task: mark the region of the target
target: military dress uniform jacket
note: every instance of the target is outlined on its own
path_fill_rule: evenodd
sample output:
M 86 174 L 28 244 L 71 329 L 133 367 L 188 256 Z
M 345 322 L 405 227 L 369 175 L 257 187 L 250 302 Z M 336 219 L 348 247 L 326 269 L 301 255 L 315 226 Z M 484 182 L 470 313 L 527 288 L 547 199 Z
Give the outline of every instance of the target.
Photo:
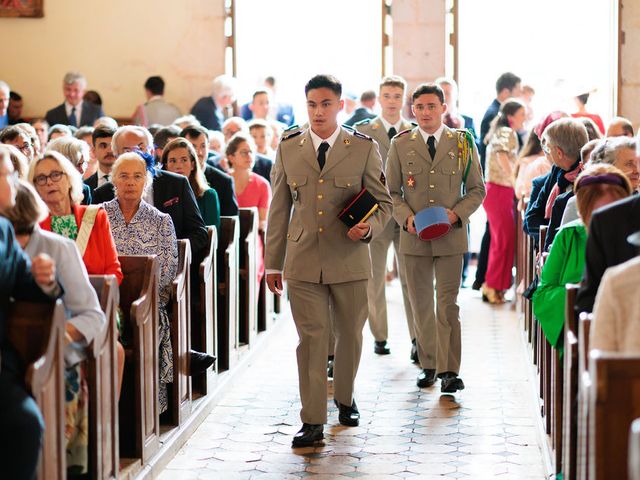
M 388 132 L 379 116 L 373 119 L 369 119 L 358 123 L 353 127 L 364 134 L 369 136 L 377 142 L 385 168 L 391 141 L 388 136 Z M 396 133 L 413 128 L 413 125 L 409 122 L 403 119 L 401 125 L 400 130 Z
M 466 225 L 471 214 L 481 205 L 486 193 L 477 151 L 474 143 L 472 151 L 472 161 L 467 178 L 464 193 L 462 187 L 466 159 L 458 160 L 458 136 L 456 131 L 445 126 L 436 148 L 435 160 L 431 159 L 427 146 L 418 127 L 402 132 L 392 139 L 386 167 L 388 186 L 394 204 L 393 211 L 394 217 L 399 224 L 404 226 L 407 218 L 428 207 L 439 206 L 450 209 L 457 214 L 460 220 L 447 235 L 438 239 L 426 242 L 419 239 L 417 235 L 402 230 L 400 241 L 400 252 L 404 254 L 424 256 L 440 256 L 462 254 L 468 250 L 468 237 Z
M 347 203 L 365 187 L 379 202 L 379 208 L 367 221 L 371 228 L 369 240 L 381 232 L 391 217 L 392 203 L 385 182 L 381 158 L 375 143 L 370 138 L 341 126 L 341 131 L 327 155 L 326 162 L 321 172 L 308 128 L 285 137 L 280 143 L 271 176 L 273 195 L 268 221 L 265 261 L 265 269 L 283 271 L 285 279 L 328 284 L 364 280 L 371 275 L 368 240 L 355 242 L 347 237 L 348 228 L 337 217 Z

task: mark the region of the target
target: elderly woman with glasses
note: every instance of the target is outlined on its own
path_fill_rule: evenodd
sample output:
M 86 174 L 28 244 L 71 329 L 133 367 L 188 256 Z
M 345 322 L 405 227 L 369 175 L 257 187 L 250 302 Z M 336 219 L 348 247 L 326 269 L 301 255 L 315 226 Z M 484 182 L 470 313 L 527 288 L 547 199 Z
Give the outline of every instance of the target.
M 48 143 L 46 151 L 54 151 L 62 154 L 70 161 L 83 177 L 90 158 L 90 149 L 88 145 L 81 140 L 68 136 L 57 138 Z M 88 205 L 92 203 L 91 190 L 88 185 L 83 184 L 83 196 L 82 205 Z
M 556 348 L 562 349 L 561 335 L 565 313 L 565 285 L 569 283 L 579 283 L 582 278 L 586 257 L 585 253 L 589 223 L 594 210 L 631 195 L 632 187 L 626 175 L 616 167 L 606 164 L 594 164 L 586 167 L 576 180 L 574 186 L 577 206 L 580 218 L 563 226 L 557 234 L 541 273 L 540 282 L 533 296 L 533 310 L 550 345 Z
M 18 149 L 27 159 L 30 164 L 36 156 L 35 146 L 28 132 L 23 128 L 17 125 L 12 125 L 0 131 L 0 143 L 11 145 Z
M 170 333 L 170 323 L 167 308 L 171 293 L 171 283 L 177 273 L 178 261 L 177 239 L 170 215 L 163 213 L 142 199 L 146 189 L 152 180 L 145 161 L 140 155 L 130 151 L 119 156 L 112 168 L 112 177 L 116 198 L 103 204 L 109 219 L 116 248 L 120 255 L 157 255 L 160 263 L 159 292 L 159 347 L 160 361 L 159 396 L 160 412 L 167 410 L 167 384 L 173 381 L 173 360 Z
M 242 133 L 236 133 L 229 141 L 226 148 L 226 157 L 231 169 L 229 173 L 235 180 L 235 192 L 239 208 L 258 207 L 259 230 L 265 231 L 270 203 L 272 194 L 270 184 L 262 177 L 252 171 L 255 161 L 256 148 L 251 136 Z M 264 247 L 260 238 L 258 245 L 257 259 L 258 265 L 258 283 L 261 282 L 264 271 L 264 257 L 263 253 Z
M 80 205 L 83 195 L 83 185 L 81 175 L 66 157 L 56 151 L 47 151 L 42 158 L 33 162 L 30 166 L 28 178 L 48 208 L 49 216 L 39 225 L 45 230 L 54 232 L 75 241 L 88 273 L 99 275 L 114 274 L 120 284 L 123 277 L 108 219 L 104 210 L 96 206 Z
M 96 293 L 89 281 L 86 269 L 73 241 L 43 230 L 36 225 L 47 213 L 47 208 L 31 185 L 23 181 L 18 181 L 15 206 L 3 214 L 13 225 L 17 241 L 31 258 L 46 252 L 55 262 L 57 275 L 65 290 L 62 299 L 67 317 L 65 328 L 65 418 L 66 422 L 65 431 L 67 458 L 67 468 L 70 473 L 83 474 L 87 472 L 88 462 L 88 396 L 85 367 L 82 362 L 86 357 L 85 349 L 100 331 L 106 320 L 100 307 Z

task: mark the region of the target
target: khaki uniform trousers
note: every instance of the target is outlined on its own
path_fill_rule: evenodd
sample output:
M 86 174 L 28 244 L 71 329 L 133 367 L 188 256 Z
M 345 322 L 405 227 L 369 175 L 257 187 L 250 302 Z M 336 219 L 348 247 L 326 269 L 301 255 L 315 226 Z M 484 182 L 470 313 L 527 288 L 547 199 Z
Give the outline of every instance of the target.
M 288 291 L 292 314 L 299 338 L 299 343 L 296 351 L 298 364 L 299 386 L 302 407 L 300 416 L 303 423 L 324 424 L 327 420 L 327 361 L 329 337 L 332 331 L 331 318 L 333 318 L 333 331 L 335 335 L 334 385 L 334 399 L 345 405 L 351 405 L 353 398 L 354 383 L 360 361 L 362 349 L 362 332 L 367 316 L 367 280 L 363 280 L 334 284 L 319 284 L 288 279 Z M 332 315 L 329 313 L 331 303 Z
M 406 255 L 406 272 L 409 295 L 413 311 L 418 355 L 422 369 L 436 369 L 436 373 L 450 372 L 459 373 L 461 357 L 461 332 L 457 299 L 461 278 L 463 254 L 435 257 L 427 256 Z M 435 296 L 436 300 L 434 306 L 434 279 L 435 281 Z
M 372 268 L 372 277 L 368 283 L 369 326 L 375 341 L 383 341 L 388 339 L 387 303 L 385 290 L 386 286 L 386 274 L 387 256 L 390 245 L 393 243 L 396 256 L 400 281 L 402 289 L 404 306 L 408 329 L 411 339 L 415 338 L 413 314 L 407 288 L 404 255 L 399 253 L 400 228 L 393 218 L 387 224 L 382 233 L 375 237 L 369 245 Z

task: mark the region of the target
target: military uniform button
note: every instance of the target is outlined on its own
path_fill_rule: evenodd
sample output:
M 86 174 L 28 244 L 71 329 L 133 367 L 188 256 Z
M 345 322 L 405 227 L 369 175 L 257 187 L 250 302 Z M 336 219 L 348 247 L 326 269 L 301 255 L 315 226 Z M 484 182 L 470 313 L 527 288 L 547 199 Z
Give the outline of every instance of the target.
M 435 170 L 431 170 L 430 173 L 433 174 L 435 173 Z
M 430 199 L 429 202 L 430 203 L 434 203 L 434 200 Z
M 319 212 L 318 210 L 318 215 L 321 215 L 319 216 L 323 215 L 324 212 L 321 210 Z
M 429 185 L 429 186 L 432 190 L 434 187 L 434 185 Z
M 317 181 L 321 184 L 324 183 L 324 179 L 320 179 Z
M 298 185 L 296 184 L 298 183 L 294 182 L 291 184 L 295 187 Z
M 351 185 L 351 183 L 347 183 L 347 187 L 350 187 Z
M 323 227 L 319 227 L 318 232 L 321 233 L 323 232 Z
M 318 194 L 317 197 L 317 198 L 321 200 L 322 198 L 323 200 L 323 196 L 322 194 Z
M 287 238 L 290 238 L 292 236 L 289 234 L 287 234 Z

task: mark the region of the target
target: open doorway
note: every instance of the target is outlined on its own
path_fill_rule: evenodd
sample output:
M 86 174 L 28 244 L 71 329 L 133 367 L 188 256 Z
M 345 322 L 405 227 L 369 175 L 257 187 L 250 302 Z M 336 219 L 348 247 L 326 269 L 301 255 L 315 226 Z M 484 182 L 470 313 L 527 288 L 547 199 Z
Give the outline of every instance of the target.
M 250 96 L 257 87 L 262 87 L 265 76 L 275 76 L 278 100 L 293 104 L 297 123 L 302 125 L 306 120 L 304 85 L 314 74 L 327 73 L 335 75 L 343 84 L 343 91 L 359 96 L 363 90 L 376 89 L 382 73 L 382 10 L 380 2 L 368 0 L 325 0 L 313 3 L 296 0 L 234 0 L 236 29 L 235 36 L 236 74 L 241 83 L 239 103 L 251 101 Z
M 532 106 L 535 120 L 553 110 L 558 109 L 571 113 L 577 110 L 572 97 L 593 90 L 586 108 L 591 112 L 597 113 L 607 122 L 616 113 L 617 93 L 618 2 L 595 0 L 484 0 L 480 2 L 473 0 L 457 0 L 457 58 L 460 107 L 463 112 L 474 117 L 478 126 L 484 112 L 495 95 L 495 81 L 502 72 L 512 71 L 523 79 L 523 84 L 531 85 L 536 91 Z

